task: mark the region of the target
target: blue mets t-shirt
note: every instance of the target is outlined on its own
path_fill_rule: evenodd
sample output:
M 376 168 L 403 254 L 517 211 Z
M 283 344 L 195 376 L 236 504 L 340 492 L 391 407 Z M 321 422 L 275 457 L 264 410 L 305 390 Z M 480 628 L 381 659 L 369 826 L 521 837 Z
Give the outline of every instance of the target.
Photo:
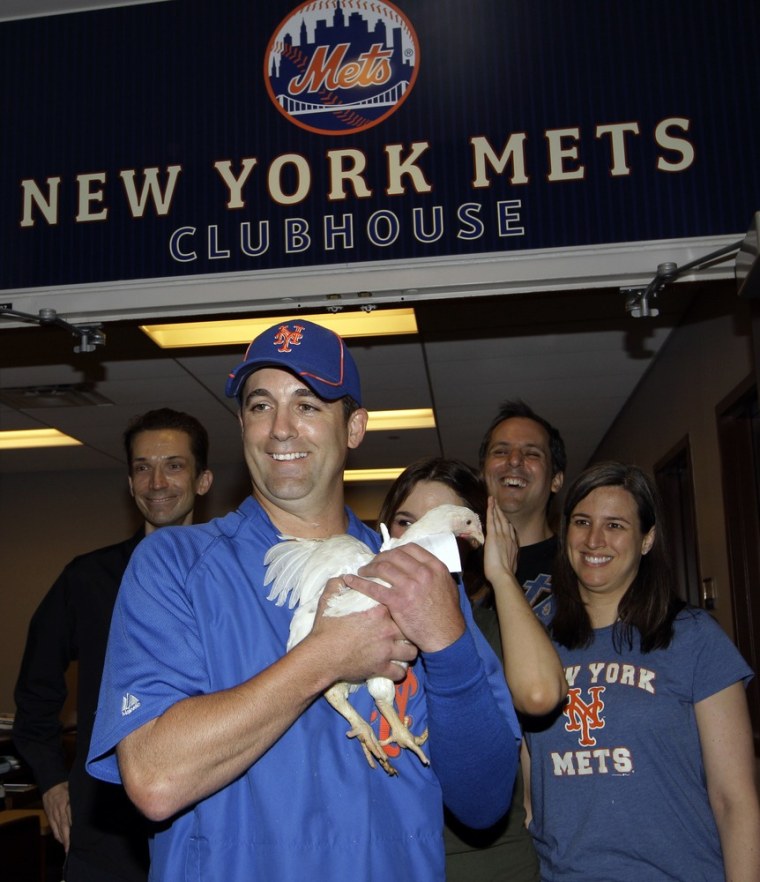
M 709 802 L 694 705 L 737 682 L 750 680 L 752 672 L 720 626 L 704 610 L 686 609 L 675 619 L 673 640 L 668 648 L 643 654 L 638 648 L 617 653 L 612 642 L 612 627 L 595 630 L 595 640 L 589 648 L 570 650 L 556 644 L 570 689 L 564 710 L 550 727 L 525 733 L 531 759 L 532 833 L 541 864 L 541 882 L 724 882 L 724 870 L 718 832 Z

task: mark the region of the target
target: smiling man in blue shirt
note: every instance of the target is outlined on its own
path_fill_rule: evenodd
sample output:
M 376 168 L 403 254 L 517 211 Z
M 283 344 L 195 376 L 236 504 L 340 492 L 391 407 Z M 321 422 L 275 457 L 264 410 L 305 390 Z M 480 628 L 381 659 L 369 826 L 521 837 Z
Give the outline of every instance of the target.
M 341 338 L 319 326 L 297 319 L 272 327 L 255 339 L 227 382 L 227 395 L 238 398 L 244 451 L 253 491 L 236 512 L 200 527 L 161 531 L 142 544 L 126 572 L 115 613 L 88 767 L 92 775 L 123 783 L 137 806 L 158 825 L 151 848 L 151 878 L 163 882 L 223 879 L 227 882 L 366 879 L 444 880 L 442 817 L 444 803 L 467 824 L 486 827 L 501 816 L 510 803 L 520 734 L 509 694 L 495 657 L 474 626 L 464 594 L 438 559 L 414 544 L 383 553 L 347 582 L 381 602 L 373 610 L 340 618 L 318 616 L 312 633 L 286 654 L 291 611 L 266 600 L 264 553 L 282 537 L 321 538 L 348 532 L 377 550 L 380 539 L 344 506 L 342 477 L 348 450 L 361 444 L 367 422 L 356 365 Z M 398 777 L 370 768 L 355 740 L 346 738 L 346 722 L 319 696 L 336 681 L 361 681 L 382 675 L 404 685 L 405 711 L 417 731 L 429 730 L 427 767 L 409 750 L 395 761 Z M 373 702 L 365 689 L 351 697 L 361 716 L 370 720 Z M 380 577 L 392 587 L 367 580 Z

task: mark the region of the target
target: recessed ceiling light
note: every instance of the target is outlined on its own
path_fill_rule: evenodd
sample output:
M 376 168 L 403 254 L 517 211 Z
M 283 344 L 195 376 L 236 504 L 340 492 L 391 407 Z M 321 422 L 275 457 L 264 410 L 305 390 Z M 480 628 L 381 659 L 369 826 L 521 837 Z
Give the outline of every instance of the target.
M 299 319 L 308 320 L 334 331 L 344 338 L 417 334 L 418 330 L 414 310 L 411 308 L 345 312 L 330 314 L 296 315 L 273 317 L 175 323 L 139 326 L 160 348 L 172 348 L 226 345 L 246 345 L 264 330 L 278 323 L 288 324 L 297 323 Z
M 372 431 L 409 429 L 434 429 L 436 425 L 433 410 L 429 408 L 377 411 L 370 411 L 367 430 Z
M 81 446 L 82 442 L 55 429 L 49 428 L 41 428 L 42 429 L 0 431 L 0 449 L 5 450 L 60 446 Z
M 348 482 L 391 481 L 398 477 L 404 470 L 403 468 L 378 468 L 374 469 L 349 469 L 344 472 L 344 481 Z

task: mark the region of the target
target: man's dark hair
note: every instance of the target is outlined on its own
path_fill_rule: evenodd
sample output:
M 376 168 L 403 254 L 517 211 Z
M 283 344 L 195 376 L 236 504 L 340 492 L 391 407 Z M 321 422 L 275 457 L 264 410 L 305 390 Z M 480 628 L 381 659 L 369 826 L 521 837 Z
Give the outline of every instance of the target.
M 353 413 L 361 407 L 351 396 L 346 395 L 340 398 L 343 408 L 344 417 L 347 423 Z
M 190 440 L 190 448 L 195 461 L 196 475 L 207 469 L 208 463 L 209 440 L 207 431 L 197 419 L 188 413 L 176 411 L 169 408 L 159 408 L 131 418 L 123 437 L 129 471 L 132 467 L 132 449 L 134 438 L 139 434 L 146 431 L 175 430 L 185 432 Z
M 503 422 L 516 417 L 530 419 L 543 427 L 548 435 L 552 469 L 552 476 L 565 471 L 567 464 L 567 456 L 564 442 L 558 430 L 546 420 L 535 413 L 530 406 L 520 399 L 515 400 L 508 400 L 502 403 L 497 414 L 488 428 L 481 444 L 479 454 L 479 463 L 482 470 L 494 430 Z

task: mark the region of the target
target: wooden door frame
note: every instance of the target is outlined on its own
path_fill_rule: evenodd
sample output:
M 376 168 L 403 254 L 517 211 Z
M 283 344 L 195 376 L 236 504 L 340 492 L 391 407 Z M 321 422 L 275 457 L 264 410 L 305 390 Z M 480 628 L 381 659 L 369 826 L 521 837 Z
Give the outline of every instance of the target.
M 739 414 L 739 409 L 758 402 L 758 387 L 754 376 L 750 376 L 728 396 L 716 406 L 716 418 L 719 440 L 731 600 L 735 642 L 748 664 L 756 671 L 760 671 L 760 478 L 757 473 L 760 466 L 760 446 L 753 437 L 752 422 Z M 760 757 L 760 684 L 756 676 L 749 685 L 747 692 L 751 716 L 756 756 Z M 749 474 L 755 480 L 748 480 L 747 463 L 750 467 Z
M 675 577 L 683 576 L 685 600 L 697 606 L 704 606 L 703 597 L 696 512 L 696 498 L 690 438 L 687 434 L 654 464 L 653 471 L 663 504 L 666 530 L 666 540 L 673 555 L 677 557 L 677 564 L 673 568 Z M 664 485 L 665 472 L 674 465 L 674 461 L 684 454 L 688 473 L 688 499 L 678 512 L 674 511 L 670 501 L 671 495 Z

